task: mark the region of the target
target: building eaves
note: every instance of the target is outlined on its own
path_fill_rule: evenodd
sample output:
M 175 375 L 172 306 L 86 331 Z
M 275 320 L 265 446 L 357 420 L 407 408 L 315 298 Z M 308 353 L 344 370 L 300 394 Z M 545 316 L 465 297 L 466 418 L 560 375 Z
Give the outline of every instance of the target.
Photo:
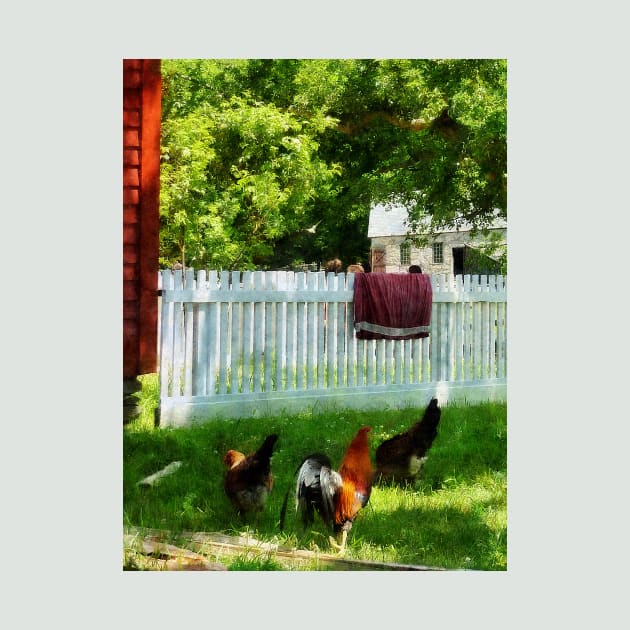
M 377 204 L 372 207 L 369 217 L 368 232 L 368 238 L 393 236 L 406 236 L 408 229 L 408 211 L 405 206 L 389 204 Z M 464 223 L 457 228 L 453 227 L 447 227 L 440 230 L 440 233 L 450 233 L 460 231 L 469 231 L 473 226 L 468 223 Z M 507 228 L 507 222 L 501 218 L 497 218 L 489 227 L 494 229 L 501 228 Z M 430 220 L 427 216 L 427 229 L 429 226 Z

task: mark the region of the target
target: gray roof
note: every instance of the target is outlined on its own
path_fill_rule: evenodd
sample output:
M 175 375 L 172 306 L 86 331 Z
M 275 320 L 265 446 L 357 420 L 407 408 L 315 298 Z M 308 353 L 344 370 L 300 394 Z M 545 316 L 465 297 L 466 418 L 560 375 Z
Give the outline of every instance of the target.
M 368 232 L 368 238 L 387 236 L 403 236 L 407 234 L 407 227 L 408 211 L 405 206 L 392 204 L 376 204 L 371 209 L 369 217 Z M 469 224 L 464 222 L 459 228 L 451 227 L 441 229 L 441 233 L 461 231 L 468 231 L 473 227 Z M 490 227 L 493 228 L 507 228 L 507 221 L 498 217 Z M 426 224 L 428 229 L 430 223 L 430 218 L 426 216 Z
M 377 204 L 371 208 L 369 217 L 368 234 L 368 238 L 382 236 L 405 235 L 407 232 L 407 222 L 408 212 L 406 207 L 400 206 Z

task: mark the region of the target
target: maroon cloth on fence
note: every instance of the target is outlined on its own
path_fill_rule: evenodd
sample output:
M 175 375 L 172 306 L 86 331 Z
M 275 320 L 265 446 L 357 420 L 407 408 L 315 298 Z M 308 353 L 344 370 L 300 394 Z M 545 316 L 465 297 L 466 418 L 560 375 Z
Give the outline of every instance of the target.
M 432 288 L 429 276 L 423 274 L 393 273 L 374 272 L 354 274 L 354 315 L 356 338 L 361 339 L 411 339 L 428 337 L 432 310 Z

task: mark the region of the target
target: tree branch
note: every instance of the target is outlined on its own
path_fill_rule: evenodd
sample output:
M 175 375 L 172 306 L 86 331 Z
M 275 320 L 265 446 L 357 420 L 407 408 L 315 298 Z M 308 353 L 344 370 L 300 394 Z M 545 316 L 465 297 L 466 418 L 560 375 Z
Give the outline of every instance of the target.
M 420 118 L 408 120 L 384 111 L 376 111 L 374 112 L 367 112 L 360 120 L 351 122 L 340 122 L 336 127 L 338 131 L 347 135 L 353 135 L 371 123 L 378 118 L 383 119 L 390 124 L 399 128 L 406 129 L 416 132 L 421 131 L 428 128 L 432 123 Z
M 347 135 L 354 135 L 375 120 L 379 118 L 384 120 L 393 126 L 415 132 L 431 129 L 450 140 L 456 139 L 462 127 L 453 119 L 449 115 L 448 108 L 444 108 L 438 116 L 428 122 L 422 118 L 406 119 L 385 111 L 374 111 L 365 113 L 361 119 L 357 121 L 340 122 L 335 129 Z

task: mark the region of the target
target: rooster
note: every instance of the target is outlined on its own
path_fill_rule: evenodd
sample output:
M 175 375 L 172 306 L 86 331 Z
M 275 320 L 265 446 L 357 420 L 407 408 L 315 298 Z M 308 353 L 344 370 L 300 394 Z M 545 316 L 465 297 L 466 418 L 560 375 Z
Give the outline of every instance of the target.
M 261 512 L 264 508 L 267 498 L 273 487 L 274 480 L 271 470 L 271 464 L 270 460 L 278 435 L 272 434 L 267 436 L 258 450 L 247 456 L 237 450 L 229 450 L 224 457 L 223 461 L 227 468 L 224 479 L 224 487 L 226 494 L 237 511 L 241 515 Z
M 371 427 L 364 427 L 359 430 L 346 451 L 338 471 L 333 470 L 329 457 L 322 453 L 314 453 L 304 458 L 298 469 L 296 489 L 296 512 L 300 513 L 304 528 L 313 523 L 315 511 L 322 519 L 333 531 L 336 537 L 329 537 L 330 544 L 342 554 L 345 552 L 347 536 L 358 513 L 368 502 L 371 493 L 374 473 L 368 448 L 368 435 Z M 280 528 L 282 528 L 288 495 L 287 491 L 280 520 Z
M 427 458 L 427 453 L 437 435 L 437 428 L 440 421 L 441 413 L 437 398 L 433 398 L 427 407 L 421 420 L 416 423 L 408 430 L 382 442 L 375 451 L 376 471 L 376 478 L 398 482 L 413 482 L 419 478 Z

